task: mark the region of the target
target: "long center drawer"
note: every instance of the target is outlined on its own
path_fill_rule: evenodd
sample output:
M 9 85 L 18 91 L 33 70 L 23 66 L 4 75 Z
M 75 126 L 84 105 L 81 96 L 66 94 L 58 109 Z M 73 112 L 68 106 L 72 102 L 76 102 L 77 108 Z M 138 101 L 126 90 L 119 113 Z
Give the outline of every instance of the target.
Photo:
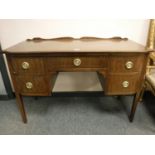
M 96 56 L 90 57 L 92 56 L 88 56 L 84 57 L 52 57 L 46 58 L 46 62 L 45 60 L 47 70 L 50 71 L 63 69 L 72 68 L 105 68 L 107 65 L 107 60 L 105 56 L 98 56 L 94 57 Z

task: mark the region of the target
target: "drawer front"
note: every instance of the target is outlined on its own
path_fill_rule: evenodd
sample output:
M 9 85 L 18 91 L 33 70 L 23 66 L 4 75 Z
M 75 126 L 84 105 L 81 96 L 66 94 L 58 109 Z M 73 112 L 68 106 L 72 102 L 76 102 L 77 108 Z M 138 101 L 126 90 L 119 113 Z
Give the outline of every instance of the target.
M 138 56 L 112 56 L 110 59 L 110 72 L 114 73 L 129 72 L 141 72 L 142 68 L 143 68 L 144 56 L 140 56 L 142 55 Z
M 13 72 L 17 74 L 43 74 L 44 72 L 44 66 L 43 59 L 41 58 L 37 58 L 33 57 L 35 58 L 18 57 L 15 57 L 11 58 L 11 64 Z
M 107 66 L 106 57 L 101 57 L 103 56 L 97 57 L 91 57 L 87 56 L 89 57 L 51 57 L 47 58 L 46 64 L 49 72 L 50 71 L 51 71 L 59 69 L 74 68 L 105 68 Z
M 108 79 L 106 83 L 107 87 L 106 86 L 107 90 L 107 94 L 112 95 L 118 95 L 133 94 L 136 92 L 137 88 L 138 85 L 137 85 L 139 77 L 139 74 L 135 73 L 136 74 L 121 74 L 123 75 L 119 74 L 120 75 L 116 74 L 110 74 L 108 77 Z
M 15 79 L 17 88 L 20 93 L 24 95 L 33 95 L 31 96 L 38 94 L 38 95 L 47 94 L 49 93 L 49 87 L 48 89 L 49 84 L 47 79 L 46 77 L 38 76 L 17 76 Z

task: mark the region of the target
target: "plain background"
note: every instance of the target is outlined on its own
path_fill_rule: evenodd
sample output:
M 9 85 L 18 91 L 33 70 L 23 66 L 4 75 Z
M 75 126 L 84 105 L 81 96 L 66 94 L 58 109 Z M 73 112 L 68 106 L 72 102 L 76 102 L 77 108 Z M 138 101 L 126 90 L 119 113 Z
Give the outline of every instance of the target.
M 106 38 L 116 36 L 126 37 L 139 43 L 145 46 L 147 37 L 149 24 L 149 20 L 139 19 L 99 19 L 94 20 L 88 19 L 68 19 L 64 20 L 64 19 L 60 20 L 40 19 L 22 19 L 11 19 L 4 20 L 0 19 L 0 39 L 3 49 L 7 48 L 13 45 L 25 40 L 29 38 L 37 37 L 50 38 L 58 37 L 69 36 L 77 38 L 84 36 L 90 36 L 101 37 Z M 53 92 L 75 91 L 102 91 L 102 88 L 97 77 L 96 73 L 91 73 L 60 73 L 57 80 Z M 5 95 L 5 90 L 0 76 L 0 93 Z

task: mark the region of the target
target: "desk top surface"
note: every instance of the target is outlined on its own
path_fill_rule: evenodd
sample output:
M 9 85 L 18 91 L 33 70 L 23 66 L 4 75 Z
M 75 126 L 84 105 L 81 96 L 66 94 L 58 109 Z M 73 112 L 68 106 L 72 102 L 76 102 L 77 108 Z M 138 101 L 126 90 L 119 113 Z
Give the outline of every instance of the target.
M 51 39 L 47 40 L 43 39 L 29 40 L 24 41 L 4 50 L 4 53 L 58 53 L 65 52 L 69 53 L 74 52 L 74 53 L 91 52 L 97 52 L 101 53 L 108 52 L 147 52 L 148 50 L 143 46 L 137 43 L 127 39 L 117 38 L 111 39 L 99 39 L 85 38 L 81 39 L 61 38 L 58 39 Z

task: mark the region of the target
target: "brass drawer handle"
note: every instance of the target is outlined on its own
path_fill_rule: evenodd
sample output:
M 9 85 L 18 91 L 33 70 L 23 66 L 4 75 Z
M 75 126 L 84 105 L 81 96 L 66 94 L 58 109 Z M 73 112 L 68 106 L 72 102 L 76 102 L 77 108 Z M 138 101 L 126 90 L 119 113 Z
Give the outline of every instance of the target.
M 27 82 L 26 85 L 27 90 L 28 89 L 32 89 L 33 85 L 31 82 Z
M 134 65 L 135 64 L 131 61 L 127 61 L 125 65 L 126 69 L 132 69 Z
M 76 58 L 73 60 L 73 64 L 76 66 L 80 66 L 82 61 L 81 60 L 80 58 Z
M 125 88 L 129 87 L 129 82 L 128 81 L 124 81 L 122 84 L 123 87 Z
M 22 68 L 25 70 L 29 69 L 30 66 L 28 62 L 23 62 L 22 64 Z

